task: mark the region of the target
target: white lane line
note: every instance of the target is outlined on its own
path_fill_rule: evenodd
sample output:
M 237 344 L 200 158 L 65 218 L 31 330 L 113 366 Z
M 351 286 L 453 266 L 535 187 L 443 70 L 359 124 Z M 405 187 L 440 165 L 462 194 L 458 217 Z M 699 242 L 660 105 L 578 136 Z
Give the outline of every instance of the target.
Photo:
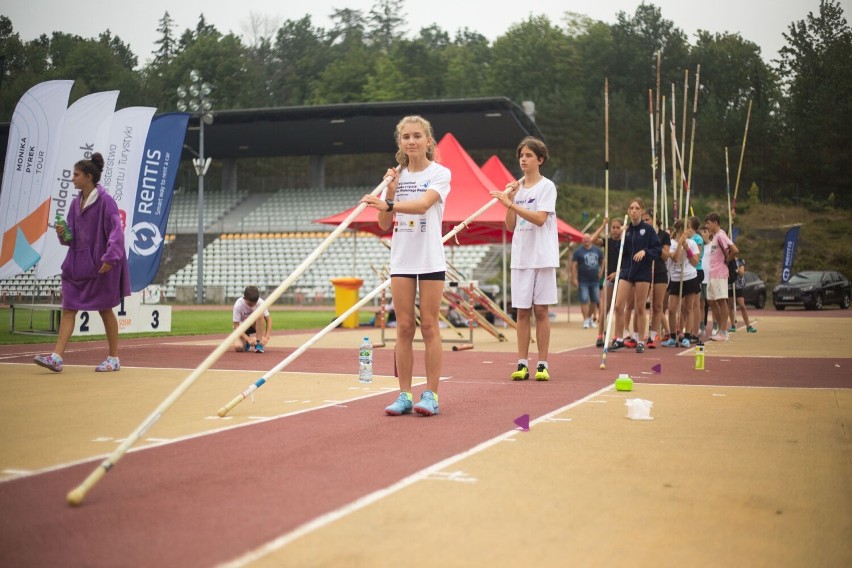
M 33 472 L 31 470 L 17 469 L 4 469 L 1 473 L 5 475 L 20 476 L 24 476 L 29 475 Z
M 255 550 L 219 566 L 227 568 L 240 568 L 258 560 L 284 547 L 297 539 L 351 514 L 447 468 L 466 458 L 479 453 L 517 434 L 517 429 L 512 429 L 465 451 L 445 459 L 405 478 L 389 486 L 362 497 L 333 511 L 324 514 L 271 541 Z M 530 426 L 546 421 L 563 412 L 614 388 L 610 385 L 590 394 L 583 398 L 551 412 L 531 422 Z

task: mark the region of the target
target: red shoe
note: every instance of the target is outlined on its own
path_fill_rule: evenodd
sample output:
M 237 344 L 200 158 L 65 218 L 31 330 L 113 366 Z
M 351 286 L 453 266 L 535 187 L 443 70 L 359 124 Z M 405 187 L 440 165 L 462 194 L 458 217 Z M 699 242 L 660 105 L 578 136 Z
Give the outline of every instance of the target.
M 624 345 L 629 348 L 635 348 L 638 344 L 638 343 L 635 339 L 631 338 L 628 338 L 624 340 Z
M 655 349 L 656 347 L 655 342 L 653 339 L 649 338 L 646 341 L 646 347 L 650 349 Z

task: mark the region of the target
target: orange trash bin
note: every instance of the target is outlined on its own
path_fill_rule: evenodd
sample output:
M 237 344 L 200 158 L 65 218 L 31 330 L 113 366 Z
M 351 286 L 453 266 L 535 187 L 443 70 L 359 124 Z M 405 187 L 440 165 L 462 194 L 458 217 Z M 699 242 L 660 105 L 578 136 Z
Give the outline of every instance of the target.
M 362 279 L 355 277 L 342 277 L 329 280 L 334 285 L 335 295 L 335 307 L 336 317 L 340 317 L 343 314 L 358 302 L 358 293 L 363 283 Z M 340 324 L 345 328 L 359 328 L 359 317 L 357 309 Z

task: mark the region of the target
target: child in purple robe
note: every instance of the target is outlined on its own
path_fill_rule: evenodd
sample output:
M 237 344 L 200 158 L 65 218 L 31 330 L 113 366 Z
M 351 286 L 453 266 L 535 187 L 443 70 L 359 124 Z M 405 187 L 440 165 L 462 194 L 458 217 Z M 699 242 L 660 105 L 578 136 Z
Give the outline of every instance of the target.
M 64 353 L 75 326 L 78 310 L 97 311 L 102 319 L 108 342 L 108 357 L 94 369 L 99 372 L 119 370 L 118 347 L 118 321 L 112 309 L 125 297 L 131 295 L 129 273 L 124 242 L 124 229 L 117 204 L 99 183 L 104 166 L 104 159 L 100 153 L 94 153 L 90 159 L 81 160 L 74 165 L 73 184 L 80 192 L 71 203 L 67 217 L 68 233 L 60 222 L 56 227 L 60 243 L 68 247 L 61 274 L 62 315 L 54 352 L 50 355 L 40 355 L 35 358 L 36 364 L 56 372 L 62 371 Z

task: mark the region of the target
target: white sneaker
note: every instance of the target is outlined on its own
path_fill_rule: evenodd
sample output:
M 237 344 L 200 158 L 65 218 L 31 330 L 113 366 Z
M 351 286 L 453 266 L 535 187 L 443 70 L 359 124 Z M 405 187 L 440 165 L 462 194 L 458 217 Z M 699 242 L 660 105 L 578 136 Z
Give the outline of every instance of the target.
M 586 318 L 583 322 L 583 328 L 586 329 L 590 328 L 590 321 L 587 319 Z

